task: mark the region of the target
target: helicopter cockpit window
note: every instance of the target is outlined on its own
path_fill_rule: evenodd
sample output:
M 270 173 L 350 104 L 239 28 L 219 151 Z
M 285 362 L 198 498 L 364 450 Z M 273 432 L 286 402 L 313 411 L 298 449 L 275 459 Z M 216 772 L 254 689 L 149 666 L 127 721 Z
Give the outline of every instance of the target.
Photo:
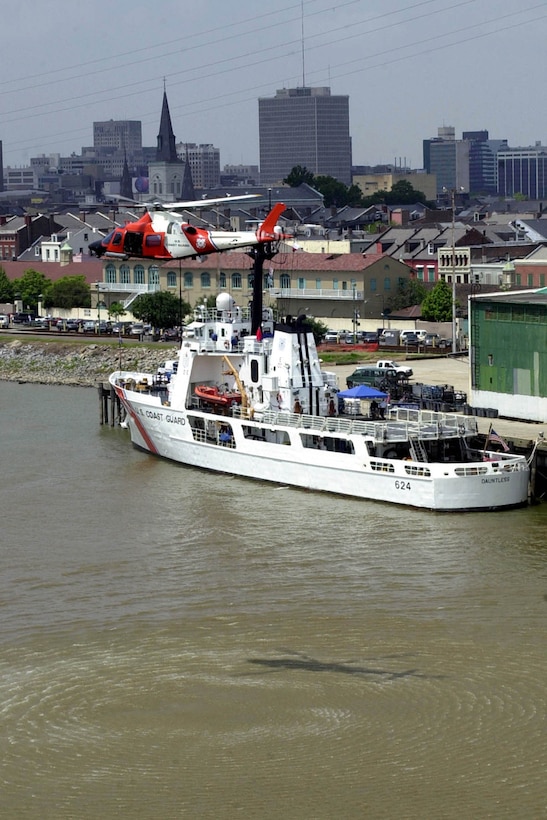
M 118 232 L 115 232 L 111 242 L 114 245 L 118 245 L 121 243 L 122 239 L 122 233 Z
M 178 223 L 173 221 L 168 224 L 167 230 L 167 234 L 180 235 L 180 227 Z

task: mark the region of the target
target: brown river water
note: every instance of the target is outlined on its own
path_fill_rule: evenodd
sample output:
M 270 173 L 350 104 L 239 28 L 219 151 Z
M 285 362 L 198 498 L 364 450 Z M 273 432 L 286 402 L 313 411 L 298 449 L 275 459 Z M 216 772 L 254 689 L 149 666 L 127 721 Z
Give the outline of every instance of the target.
M 8 818 L 531 818 L 547 818 L 547 505 L 501 513 L 437 514 L 317 494 L 202 472 L 161 461 L 131 448 L 127 431 L 99 426 L 98 397 L 92 389 L 0 383 L 0 591 L 1 817 Z

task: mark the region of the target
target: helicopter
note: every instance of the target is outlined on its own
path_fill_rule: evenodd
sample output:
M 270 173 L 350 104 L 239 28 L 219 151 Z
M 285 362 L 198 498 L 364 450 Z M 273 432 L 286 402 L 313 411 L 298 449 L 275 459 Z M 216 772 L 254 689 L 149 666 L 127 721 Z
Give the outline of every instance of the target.
M 225 230 L 212 230 L 195 226 L 183 221 L 176 211 L 180 209 L 190 209 L 254 198 L 255 194 L 175 203 L 154 203 L 139 220 L 115 228 L 106 236 L 88 245 L 91 255 L 125 260 L 132 257 L 161 260 L 193 258 L 237 248 L 254 247 L 284 239 L 284 234 L 276 222 L 286 208 L 284 203 L 276 203 L 255 231 L 232 232 Z

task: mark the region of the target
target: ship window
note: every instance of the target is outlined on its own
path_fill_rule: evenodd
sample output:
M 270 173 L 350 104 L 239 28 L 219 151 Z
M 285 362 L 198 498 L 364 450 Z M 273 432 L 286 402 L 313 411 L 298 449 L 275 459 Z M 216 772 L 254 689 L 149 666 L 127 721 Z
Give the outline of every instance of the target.
M 243 434 L 246 439 L 250 439 L 259 440 L 266 443 L 289 445 L 291 444 L 289 436 L 286 431 L 267 428 L 262 428 L 251 425 L 242 425 Z
M 252 358 L 251 363 L 251 381 L 255 384 L 259 382 L 259 365 L 258 360 Z

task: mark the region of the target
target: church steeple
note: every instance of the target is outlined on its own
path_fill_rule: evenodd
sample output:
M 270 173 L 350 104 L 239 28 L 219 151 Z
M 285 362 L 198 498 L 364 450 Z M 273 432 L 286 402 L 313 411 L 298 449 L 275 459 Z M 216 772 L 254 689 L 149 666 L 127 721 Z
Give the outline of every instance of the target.
M 132 182 L 132 177 L 128 165 L 127 159 L 127 155 L 124 148 L 124 162 L 122 174 L 120 182 L 120 195 L 127 199 L 133 199 Z
M 186 144 L 185 151 L 184 169 L 183 176 L 181 198 L 184 200 L 194 200 L 196 199 L 188 153 L 188 147 Z
M 156 161 L 173 162 L 178 162 L 177 158 L 175 142 L 175 136 L 173 131 L 166 92 L 164 88 L 162 109 L 160 123 L 160 128 L 157 139 Z

